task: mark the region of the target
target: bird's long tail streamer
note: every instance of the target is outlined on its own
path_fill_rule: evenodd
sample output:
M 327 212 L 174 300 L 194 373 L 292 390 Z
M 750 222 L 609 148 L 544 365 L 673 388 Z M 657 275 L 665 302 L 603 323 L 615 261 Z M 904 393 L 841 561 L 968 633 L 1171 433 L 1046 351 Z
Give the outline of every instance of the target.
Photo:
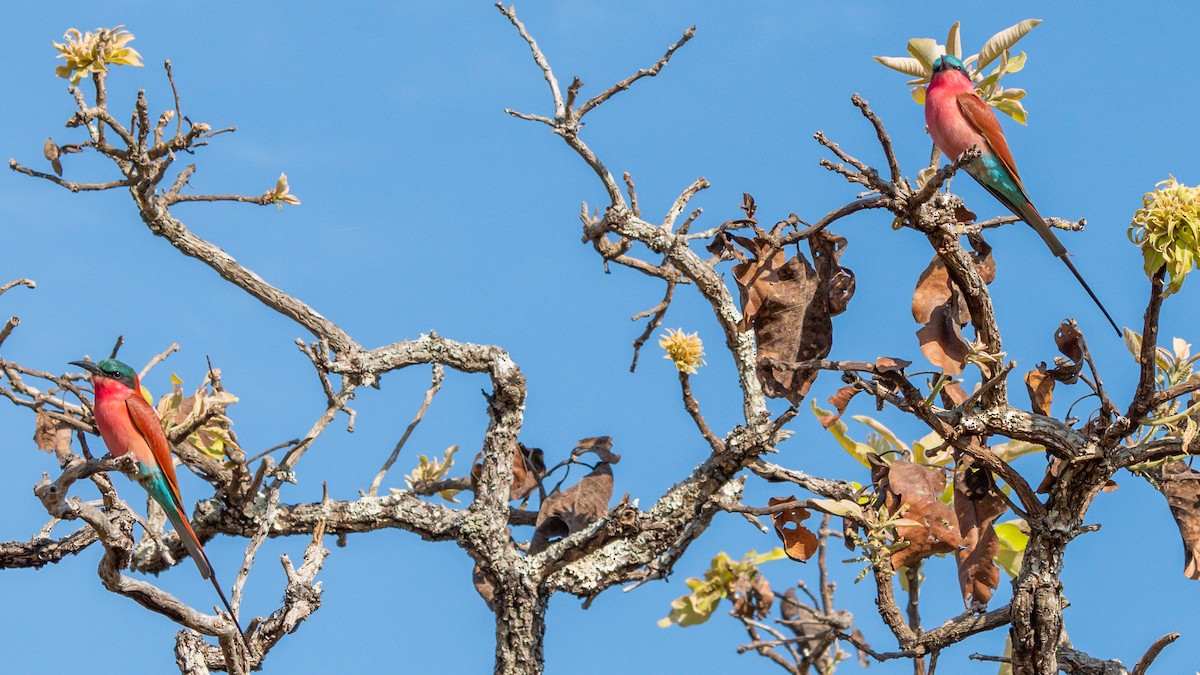
M 1104 315 L 1116 332 L 1119 337 L 1123 335 L 1121 330 L 1099 299 L 1067 256 L 1064 255 L 1059 257 L 1066 265 Z

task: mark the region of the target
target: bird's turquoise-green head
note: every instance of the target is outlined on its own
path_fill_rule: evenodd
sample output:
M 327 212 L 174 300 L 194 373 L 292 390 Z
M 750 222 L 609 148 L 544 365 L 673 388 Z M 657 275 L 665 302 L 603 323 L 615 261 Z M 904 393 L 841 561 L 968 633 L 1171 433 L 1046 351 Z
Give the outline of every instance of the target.
M 139 388 L 135 371 L 128 365 L 111 357 L 98 362 L 80 361 L 70 362 L 70 365 L 78 366 L 90 372 L 94 378 L 103 378 L 118 382 L 135 391 Z
M 952 55 L 947 54 L 939 57 L 932 63 L 932 70 L 934 74 L 953 69 L 966 73 L 965 67 L 960 59 Z

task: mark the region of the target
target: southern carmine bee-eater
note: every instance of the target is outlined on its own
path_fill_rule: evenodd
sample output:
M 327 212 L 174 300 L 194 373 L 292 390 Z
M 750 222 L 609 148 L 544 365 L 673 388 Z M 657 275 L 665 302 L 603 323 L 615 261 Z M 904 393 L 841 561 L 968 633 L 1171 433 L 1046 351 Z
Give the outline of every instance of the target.
M 203 577 L 210 580 L 238 629 L 242 632 L 226 596 L 213 573 L 212 566 L 188 520 L 178 488 L 177 478 L 166 435 L 157 414 L 142 396 L 139 379 L 131 367 L 120 361 L 110 358 L 95 363 L 84 361 L 70 362 L 90 372 L 95 395 L 93 410 L 97 428 L 111 454 L 117 458 L 131 452 L 137 463 L 139 474 L 137 481 L 162 508 Z
M 1069 259 L 1067 250 L 1032 204 L 1022 184 L 1014 161 L 996 116 L 988 104 L 977 95 L 974 84 L 960 60 L 951 54 L 937 57 L 932 66 L 933 74 L 925 95 L 925 112 L 927 128 L 936 145 L 951 161 L 973 146 L 977 147 L 982 155 L 965 166 L 966 171 L 1006 207 L 1035 230 L 1054 254 L 1064 262 L 1120 336 L 1121 330 Z

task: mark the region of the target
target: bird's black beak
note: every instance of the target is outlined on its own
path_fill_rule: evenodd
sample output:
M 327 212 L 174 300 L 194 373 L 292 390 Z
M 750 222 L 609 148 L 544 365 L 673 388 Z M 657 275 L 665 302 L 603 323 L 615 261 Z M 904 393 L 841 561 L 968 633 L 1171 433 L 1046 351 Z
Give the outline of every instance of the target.
M 74 361 L 69 363 L 69 365 L 77 366 L 85 370 L 94 375 L 100 375 L 102 372 L 100 368 L 94 363 L 89 361 Z

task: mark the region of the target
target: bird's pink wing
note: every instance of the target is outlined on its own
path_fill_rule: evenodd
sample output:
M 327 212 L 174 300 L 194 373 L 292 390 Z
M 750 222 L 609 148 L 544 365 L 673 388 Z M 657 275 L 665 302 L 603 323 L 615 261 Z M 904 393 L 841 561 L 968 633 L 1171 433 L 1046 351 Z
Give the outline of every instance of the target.
M 135 427 L 150 448 L 154 458 L 166 479 L 177 504 L 182 506 L 183 502 L 178 489 L 178 482 L 169 448 L 169 444 L 159 418 L 155 411 L 145 401 L 137 392 L 129 394 L 125 402 Z
M 977 95 L 972 92 L 960 94 L 956 99 L 960 110 L 970 125 L 976 129 L 985 139 L 990 146 L 992 150 L 1019 183 L 1021 182 L 1014 159 L 1008 146 L 997 117 L 988 105 Z

